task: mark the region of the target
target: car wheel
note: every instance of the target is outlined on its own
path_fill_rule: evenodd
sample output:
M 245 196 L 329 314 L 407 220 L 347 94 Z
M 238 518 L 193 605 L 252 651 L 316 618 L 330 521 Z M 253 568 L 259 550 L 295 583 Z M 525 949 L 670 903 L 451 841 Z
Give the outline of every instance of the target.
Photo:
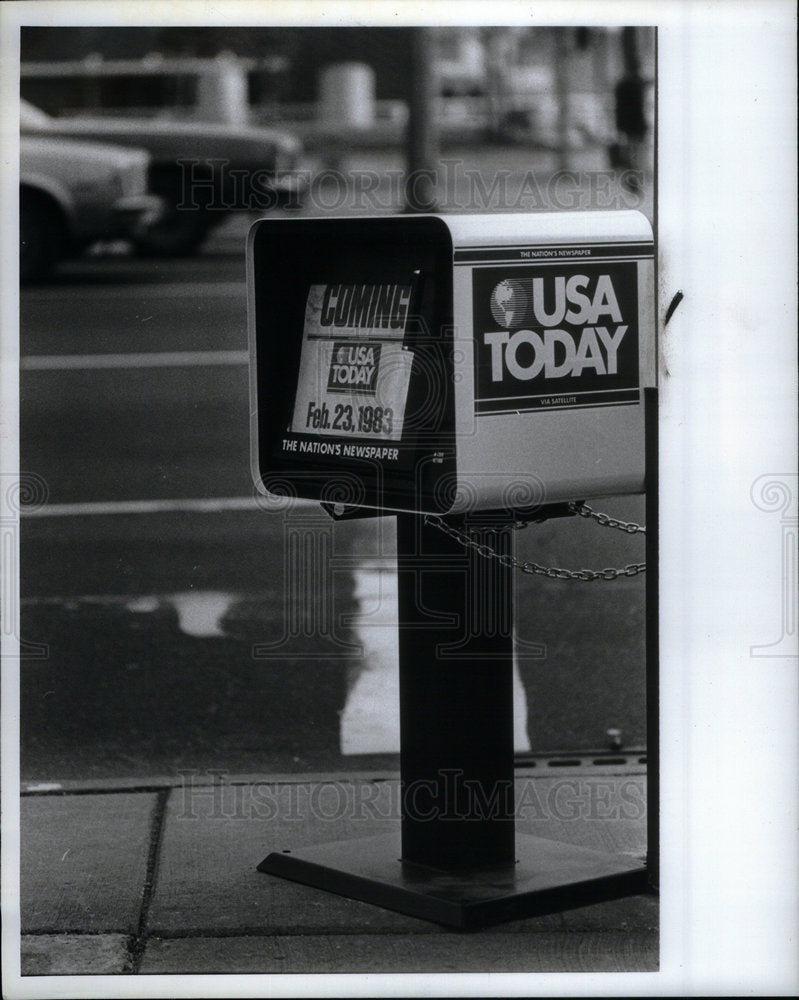
M 64 225 L 58 209 L 44 198 L 32 193 L 22 192 L 20 199 L 19 235 L 20 239 L 19 261 L 20 269 L 20 281 L 25 283 L 43 279 L 49 274 L 55 264 L 65 255 L 66 241 Z
M 180 210 L 174 207 L 167 207 L 157 221 L 136 236 L 134 240 L 134 246 L 141 255 L 162 257 L 177 256 L 189 256 L 196 253 L 210 231 L 218 220 L 201 210 Z

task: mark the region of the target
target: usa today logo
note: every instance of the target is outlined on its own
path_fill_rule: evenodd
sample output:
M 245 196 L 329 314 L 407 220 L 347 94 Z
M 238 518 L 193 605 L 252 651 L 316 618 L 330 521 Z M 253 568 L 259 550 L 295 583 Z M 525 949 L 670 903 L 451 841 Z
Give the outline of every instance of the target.
M 495 323 L 502 329 L 483 333 L 483 345 L 490 350 L 490 378 L 493 383 L 503 382 L 507 376 L 517 381 L 528 382 L 541 376 L 547 380 L 581 376 L 584 372 L 600 376 L 618 375 L 619 351 L 630 326 L 624 320 L 611 273 L 591 272 L 567 275 L 554 273 L 524 278 L 504 278 L 494 286 L 489 299 L 490 311 Z
M 357 344 L 342 342 L 334 342 L 328 378 L 328 392 L 346 392 L 356 389 L 363 393 L 373 395 L 376 391 L 376 383 L 379 367 L 381 347 L 379 343 L 365 343 Z

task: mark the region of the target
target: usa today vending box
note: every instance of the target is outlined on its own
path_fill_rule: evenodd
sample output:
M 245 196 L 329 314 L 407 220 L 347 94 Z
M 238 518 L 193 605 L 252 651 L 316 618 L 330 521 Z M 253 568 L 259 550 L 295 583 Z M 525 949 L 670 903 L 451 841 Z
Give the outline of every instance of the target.
M 644 480 L 644 387 L 655 384 L 654 259 L 652 231 L 646 218 L 636 211 L 603 212 L 260 220 L 252 226 L 247 243 L 253 478 L 260 492 L 360 507 L 441 514 L 520 509 L 567 500 L 642 492 Z

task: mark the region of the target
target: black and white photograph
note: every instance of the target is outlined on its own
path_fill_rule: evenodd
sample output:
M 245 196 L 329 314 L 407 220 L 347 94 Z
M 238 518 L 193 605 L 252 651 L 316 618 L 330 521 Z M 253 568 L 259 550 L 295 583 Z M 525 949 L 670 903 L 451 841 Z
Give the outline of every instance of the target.
M 259 2 L 148 4 L 97 2 L 7 4 L 2 15 L 2 505 L 3 997 L 795 995 L 797 765 L 796 184 L 796 12 L 782 0 L 753 5 L 668 2 L 517 4 Z

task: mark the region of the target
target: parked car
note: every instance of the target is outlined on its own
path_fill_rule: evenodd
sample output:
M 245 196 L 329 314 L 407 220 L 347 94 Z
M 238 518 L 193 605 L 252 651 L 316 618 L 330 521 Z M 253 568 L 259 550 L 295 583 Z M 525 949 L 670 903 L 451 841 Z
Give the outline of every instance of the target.
M 145 227 L 161 214 L 162 201 L 147 191 L 149 156 L 146 151 L 47 136 L 22 135 L 20 139 L 20 280 L 26 282 L 45 276 L 59 261 L 79 254 L 96 241 L 135 237 L 140 227 Z
M 23 135 L 46 134 L 145 148 L 150 154 L 149 191 L 164 198 L 165 210 L 160 220 L 136 238 L 136 245 L 146 253 L 161 255 L 188 255 L 196 250 L 210 231 L 234 211 L 261 212 L 282 205 L 299 206 L 308 186 L 308 172 L 301 168 L 302 146 L 299 140 L 278 129 L 150 118 L 52 117 L 24 100 L 21 104 L 21 130 Z

